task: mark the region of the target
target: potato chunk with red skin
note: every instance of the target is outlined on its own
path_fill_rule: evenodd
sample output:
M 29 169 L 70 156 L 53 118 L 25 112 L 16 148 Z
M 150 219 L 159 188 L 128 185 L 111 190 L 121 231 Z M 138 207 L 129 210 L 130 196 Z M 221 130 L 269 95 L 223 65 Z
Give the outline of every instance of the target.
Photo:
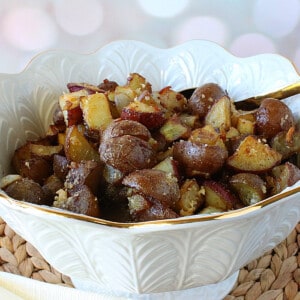
M 102 143 L 99 148 L 100 156 L 102 161 L 126 174 L 127 174 L 135 170 L 147 168 L 152 167 L 155 163 L 155 152 L 149 143 L 143 140 L 133 136 L 129 135 L 122 136 L 110 139 Z
M 204 118 L 212 106 L 216 101 L 224 96 L 226 96 L 226 92 L 217 84 L 213 83 L 207 83 L 195 89 L 195 90 L 192 95 L 188 101 L 188 106 L 192 113 L 199 116 L 200 119 Z
M 155 165 L 155 151 L 150 142 L 151 134 L 145 126 L 135 121 L 129 120 L 122 120 L 111 123 L 103 133 L 101 143 L 99 149 L 100 157 L 102 161 L 125 174 L 126 174 L 139 169 L 150 168 Z
M 54 207 L 55 207 L 71 211 L 72 212 L 86 215 L 94 217 L 100 217 L 100 209 L 97 197 L 92 193 L 89 187 L 85 185 L 81 185 L 70 192 L 68 196 L 66 193 L 66 198 L 59 198 L 59 195 L 54 202 Z M 61 194 L 63 190 L 59 190 L 57 194 Z
M 282 158 L 281 154 L 274 150 L 267 144 L 262 141 L 262 140 L 250 135 L 242 140 L 239 146 L 231 156 L 227 160 L 227 166 L 237 171 L 244 172 L 262 173 L 267 171 L 271 169 L 280 163 Z
M 299 180 L 300 180 L 300 169 L 295 165 L 289 162 L 280 165 L 273 168 L 271 172 L 271 177 L 272 178 L 268 177 L 269 183 L 271 187 L 271 194 L 274 195 L 281 192 L 283 190 L 288 187 L 293 185 L 294 184 Z
M 119 137 L 125 135 L 129 135 L 134 136 L 143 140 L 147 141 L 151 138 L 151 134 L 149 130 L 142 124 L 136 121 L 132 120 L 126 120 L 116 119 L 109 125 L 103 133 L 101 139 L 101 141 L 105 141 L 111 138 Z
M 209 207 L 215 207 L 223 211 L 231 210 L 235 208 L 237 204 L 237 199 L 230 191 L 226 186 L 219 182 L 217 182 L 213 180 L 206 180 L 203 184 L 203 186 L 205 190 L 205 205 Z
M 203 206 L 203 205 L 205 201 L 204 196 L 204 192 L 195 179 L 195 178 L 191 179 L 186 179 L 180 188 L 180 198 L 178 202 L 176 204 L 176 212 L 177 212 L 182 216 L 186 216 L 195 214 L 198 209 Z
M 156 102 L 154 100 L 149 92 L 145 91 L 138 98 L 131 102 L 126 106 L 122 109 L 120 117 L 125 120 L 133 120 L 138 122 L 146 126 L 149 130 L 153 130 L 159 128 L 166 120 L 164 111 L 162 107 Z
M 273 137 L 281 131 L 287 130 L 295 125 L 295 121 L 292 113 L 289 107 L 283 102 L 279 100 L 271 98 L 268 98 L 263 100 L 261 104 L 256 113 L 256 130 L 257 134 L 269 139 Z
M 140 170 L 131 173 L 124 178 L 122 183 L 128 188 L 127 195 L 131 217 L 136 221 L 145 221 L 165 219 L 175 218 L 179 216 L 177 214 L 173 209 L 180 197 L 180 192 L 177 179 L 173 176 L 161 170 L 155 169 L 146 169 Z
M 123 179 L 122 183 L 126 186 L 134 190 L 134 194 L 141 194 L 151 198 L 155 199 L 167 207 L 173 207 L 180 198 L 180 192 L 178 183 L 177 178 L 161 170 L 153 169 L 144 169 L 142 170 L 138 170 L 129 174 Z
M 180 217 L 175 211 L 168 207 L 164 206 L 161 202 L 153 200 L 149 200 L 145 197 L 141 195 L 135 195 L 128 198 L 129 202 L 130 212 L 133 221 L 138 222 L 142 222 L 158 220 L 170 219 Z
M 239 173 L 232 176 L 229 180 L 230 186 L 234 192 L 238 195 L 240 200 L 242 201 L 244 205 L 248 206 L 249 205 L 254 204 L 266 198 L 267 194 L 267 190 L 266 183 L 261 177 L 256 174 L 250 173 Z
M 84 161 L 79 163 L 73 162 L 70 164 L 70 168 L 65 181 L 65 188 L 69 191 L 76 189 L 80 186 L 84 185 L 88 186 L 92 193 L 96 195 L 99 194 L 101 185 L 103 181 L 102 173 L 103 171 L 103 166 L 101 163 L 93 161 Z
M 222 147 L 216 145 L 200 144 L 196 144 L 189 141 L 183 141 L 183 140 L 174 144 L 173 151 L 173 157 L 179 164 L 182 169 L 188 177 L 198 176 L 207 178 L 221 170 L 228 156 L 227 150 Z
M 50 205 L 53 203 L 50 203 L 48 198 L 40 185 L 36 182 L 28 178 L 22 178 L 13 182 L 5 188 L 5 192 L 11 197 L 15 199 L 23 201 L 41 205 Z

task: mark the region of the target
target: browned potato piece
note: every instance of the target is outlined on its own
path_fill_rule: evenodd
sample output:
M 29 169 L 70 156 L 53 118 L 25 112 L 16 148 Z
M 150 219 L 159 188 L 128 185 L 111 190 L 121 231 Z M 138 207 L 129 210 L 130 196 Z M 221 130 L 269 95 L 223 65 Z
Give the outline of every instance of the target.
M 43 190 L 46 196 L 49 200 L 49 204 L 50 202 L 52 204 L 56 195 L 56 192 L 64 187 L 64 185 L 63 181 L 59 179 L 56 175 L 50 175 L 45 181 L 42 187 Z
M 149 143 L 141 139 L 134 136 L 128 135 L 124 135 L 122 136 L 113 138 L 106 140 L 101 143 L 99 148 L 100 156 L 103 162 L 110 165 L 124 173 L 127 174 L 135 170 L 147 168 L 152 167 L 155 163 L 155 153 L 153 149 Z
M 114 91 L 115 89 L 118 85 L 118 83 L 117 82 L 108 80 L 109 79 L 104 79 L 103 82 L 98 85 L 98 88 L 105 91 Z
M 103 171 L 103 176 L 106 182 L 112 185 L 116 185 L 120 184 L 125 175 L 119 170 L 105 163 Z
M 104 141 L 111 138 L 119 137 L 125 135 L 129 135 L 134 136 L 143 140 L 147 141 L 151 138 L 151 134 L 149 130 L 143 125 L 140 123 L 136 121 L 130 120 L 125 120 L 117 119 L 112 122 L 106 129 L 103 133 L 102 137 L 102 141 Z
M 89 187 L 85 185 L 77 186 L 77 189 L 72 190 L 69 196 L 68 196 L 61 190 L 58 191 L 59 196 L 56 199 L 53 204 L 55 207 L 71 211 L 77 213 L 86 215 L 94 217 L 100 217 L 100 209 L 97 197 L 92 193 Z
M 251 172 L 260 173 L 265 172 L 277 165 L 281 162 L 282 155 L 276 151 L 272 149 L 269 145 L 262 142 L 262 140 L 250 135 L 243 139 L 239 146 L 233 154 L 227 160 L 227 165 L 232 168 L 238 171 L 243 172 Z
M 220 131 L 224 130 L 227 131 L 231 126 L 231 101 L 228 96 L 224 96 L 221 98 L 216 100 L 213 104 L 209 109 L 205 117 L 205 124 L 213 126 L 213 128 L 217 129 Z
M 148 198 L 150 197 L 162 203 L 163 206 L 168 207 L 174 207 L 175 203 L 179 200 L 180 195 L 179 186 L 176 178 L 173 176 L 163 171 L 154 169 L 145 169 L 141 170 L 138 170 L 129 174 L 123 179 L 122 183 L 131 189 L 131 195 L 135 194 L 139 194 L 144 195 Z
M 52 166 L 50 162 L 40 157 L 34 157 L 29 159 L 20 161 L 19 164 L 19 169 L 16 171 L 23 177 L 25 177 L 31 179 L 40 184 L 43 184 L 44 180 L 52 174 Z
M 55 146 L 47 145 L 43 145 L 31 143 L 30 146 L 30 148 L 31 156 L 35 156 L 43 158 L 47 160 L 52 161 L 54 155 L 59 154 L 63 154 L 63 146 L 61 145 L 53 145 Z
M 204 203 L 204 192 L 200 187 L 195 179 L 186 179 L 182 185 L 180 189 L 180 198 L 178 202 L 176 203 L 176 207 L 175 211 L 179 213 L 180 216 L 186 216 L 195 214 L 195 213 Z
M 147 201 L 144 197 L 140 195 L 135 195 L 138 196 L 134 199 L 128 198 L 130 204 L 129 204 L 131 208 L 131 214 L 133 221 L 138 222 L 142 222 L 158 220 L 171 219 L 178 218 L 178 214 L 173 210 L 169 207 L 164 206 L 162 202 L 156 201 L 152 202 L 148 201 L 149 208 L 148 206 L 147 208 Z M 138 209 L 136 210 L 132 209 L 134 208 Z M 134 204 L 131 203 L 134 202 Z
M 168 143 L 172 142 L 181 138 L 188 138 L 190 134 L 191 131 L 189 127 L 185 125 L 177 115 L 174 115 L 168 119 L 160 128 L 159 131 L 166 141 Z
M 279 100 L 271 98 L 268 98 L 263 100 L 261 104 L 256 113 L 256 128 L 257 134 L 269 139 L 273 137 L 281 131 L 287 130 L 291 127 L 295 125 L 295 121 L 292 113 L 288 106 L 283 102 Z
M 170 86 L 167 86 L 162 89 L 158 92 L 153 94 L 156 100 L 165 108 L 167 112 L 166 111 L 167 116 L 171 116 L 172 114 L 181 112 L 186 108 L 187 104 L 187 99 L 181 94 L 173 90 L 172 90 Z
M 146 80 L 147 79 L 138 73 L 131 73 L 127 78 L 127 86 L 128 86 L 133 90 L 139 94 L 144 91 L 152 92 L 152 88 L 150 83 Z
M 112 115 L 110 109 L 109 101 L 107 97 L 104 93 L 98 93 L 90 95 L 84 96 L 80 98 L 80 106 L 82 110 L 84 122 L 85 122 L 89 129 L 98 131 L 102 131 L 113 121 Z
M 163 110 L 161 106 L 156 102 L 154 100 L 149 92 L 143 92 L 138 99 L 131 102 L 122 109 L 120 117 L 124 120 L 131 120 L 136 121 L 144 125 L 150 130 L 156 129 L 160 127 L 165 121 L 165 115 Z
M 144 211 L 149 209 L 153 204 L 149 200 L 148 201 L 146 196 L 139 194 L 132 194 L 134 195 L 129 194 L 127 198 L 128 198 L 128 205 L 130 213 L 136 220 L 138 218 L 138 214 L 143 213 Z
M 30 178 L 39 183 L 39 184 L 43 184 L 45 179 L 52 174 L 52 162 L 54 154 L 63 153 L 63 146 L 61 145 L 55 146 L 49 145 L 47 139 L 41 139 L 41 140 L 33 142 L 30 141 L 18 148 L 15 152 L 13 156 L 12 163 L 17 173 L 24 177 Z
M 211 206 L 208 206 L 204 207 L 204 208 L 200 210 L 199 214 L 205 214 L 220 213 L 225 212 L 221 209 L 216 207 Z
M 232 176 L 229 181 L 230 186 L 234 192 L 238 195 L 239 198 L 242 202 L 246 206 L 254 204 L 266 198 L 267 193 L 267 189 L 266 184 L 263 179 L 259 176 L 255 174 L 249 173 L 239 173 Z
M 199 116 L 201 119 L 205 117 L 207 113 L 215 102 L 217 100 L 221 98 L 226 95 L 225 91 L 217 84 L 213 83 L 207 83 L 197 88 L 192 95 L 190 99 L 188 99 L 188 106 L 192 113 Z
M 19 200 L 36 204 L 45 205 L 49 205 L 48 198 L 45 194 L 42 188 L 39 184 L 28 178 L 23 178 L 21 179 L 13 182 L 5 188 L 5 192 L 11 197 L 17 200 Z
M 89 160 L 100 161 L 100 157 L 98 152 L 93 147 L 79 130 L 77 126 L 74 125 L 67 128 L 65 142 L 65 153 L 68 160 L 71 161 L 79 162 L 85 160 Z
M 218 182 L 211 180 L 206 180 L 203 184 L 203 185 L 205 192 L 205 206 L 211 207 L 215 207 L 218 209 L 225 211 L 229 210 L 234 209 L 237 203 L 237 200 L 235 196 L 222 184 Z
M 103 182 L 102 177 L 103 167 L 101 163 L 93 161 L 84 161 L 79 163 L 71 162 L 70 169 L 67 175 L 65 182 L 65 186 L 68 191 L 73 190 L 78 190 L 82 185 L 86 185 L 91 191 L 94 195 L 98 195 L 102 182 Z
M 20 170 L 24 163 L 24 161 L 25 161 L 31 158 L 30 146 L 30 142 L 28 142 L 26 143 L 17 149 L 15 151 L 12 158 L 12 164 L 17 173 L 20 174 Z
M 300 169 L 296 166 L 289 162 L 285 162 L 287 163 L 274 167 L 272 170 L 272 175 L 273 179 L 270 183 L 272 188 L 270 192 L 274 195 L 281 192 L 284 189 L 295 184 L 299 179 L 300 181 Z
M 3 189 L 4 190 L 11 184 L 15 181 L 22 179 L 22 178 L 23 177 L 18 174 L 8 174 L 1 178 L 0 183 L 0 189 Z
M 63 129 L 65 129 L 65 122 L 63 112 L 60 106 L 59 105 L 58 103 L 53 114 L 53 124 Z
M 185 173 L 188 177 L 201 176 L 206 178 L 220 170 L 224 164 L 228 155 L 227 150 L 219 146 L 203 144 L 196 144 L 189 141 L 180 141 L 175 143 L 173 149 L 173 155 L 174 159 L 178 161 L 180 166 Z
M 284 160 L 290 157 L 294 154 L 300 152 L 300 131 L 295 131 L 294 128 L 290 128 L 292 129 L 288 131 L 282 131 L 273 137 L 270 143 L 271 147 L 282 155 L 282 159 Z
M 178 167 L 178 162 L 173 159 L 173 157 L 169 156 L 163 160 L 153 167 L 153 169 L 161 170 L 167 173 L 168 174 L 170 174 L 179 180 L 180 179 L 180 175 Z
M 239 132 L 243 135 L 244 134 L 255 134 L 255 122 L 241 117 L 239 118 L 238 118 L 236 127 Z
M 204 127 L 198 128 L 193 130 L 189 138 L 189 141 L 196 144 L 205 144 L 213 146 L 219 146 L 222 148 L 226 149 L 226 147 L 220 134 L 214 129 L 212 125 L 205 125 Z
M 61 155 L 54 155 L 53 160 L 53 169 L 54 173 L 60 180 L 65 181 L 65 179 L 69 170 L 69 163 L 66 157 Z

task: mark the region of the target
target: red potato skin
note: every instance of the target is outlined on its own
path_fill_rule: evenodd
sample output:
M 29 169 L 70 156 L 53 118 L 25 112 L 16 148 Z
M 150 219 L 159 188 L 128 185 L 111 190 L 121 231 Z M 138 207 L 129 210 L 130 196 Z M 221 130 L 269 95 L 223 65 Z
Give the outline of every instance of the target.
M 137 121 L 129 120 L 116 119 L 109 125 L 108 126 L 103 133 L 101 140 L 104 141 L 108 139 L 113 138 L 119 137 L 125 135 L 129 135 L 134 136 L 141 139 L 145 141 L 147 141 L 151 138 L 151 134 L 147 127 Z
M 164 124 L 165 120 L 164 114 L 163 111 L 147 112 L 139 111 L 133 109 L 129 106 L 122 108 L 121 115 L 121 119 L 126 120 L 131 120 L 136 121 L 146 126 L 149 130 L 153 130 L 158 128 L 162 126 Z
M 288 106 L 283 102 L 279 100 L 271 98 L 268 98 L 263 100 L 261 104 L 256 113 L 256 130 L 257 134 L 269 139 L 273 137 L 281 131 L 287 130 L 296 124 L 292 113 Z
M 136 192 L 155 199 L 167 207 L 174 207 L 175 203 L 179 200 L 180 196 L 180 192 L 178 183 L 175 177 L 170 175 L 163 171 L 154 169 L 143 169 L 131 173 L 123 179 L 122 183 L 127 187 L 134 188 Z
M 207 83 L 197 88 L 192 95 L 188 101 L 188 106 L 192 113 L 198 115 L 200 119 L 204 118 L 205 117 L 207 113 L 215 102 L 217 100 L 221 98 L 226 95 L 225 91 L 217 84 L 213 83 Z
M 150 168 L 155 165 L 155 152 L 149 143 L 141 139 L 134 136 L 128 135 L 124 135 L 119 137 L 109 139 L 101 144 L 99 148 L 100 156 L 102 161 L 126 174 L 139 169 Z
M 207 178 L 216 173 L 221 169 L 225 162 L 228 156 L 227 150 L 218 146 L 203 144 L 195 144 L 189 141 L 180 141 L 175 143 L 173 149 L 173 155 L 174 159 L 178 162 L 182 170 L 184 170 L 188 177 L 198 176 Z
M 235 209 L 238 201 L 237 200 L 235 196 L 231 193 L 229 189 L 219 182 L 218 182 L 211 180 L 205 180 L 203 184 L 204 187 L 209 188 L 218 195 L 222 202 L 226 208 L 226 210 L 230 210 Z
M 83 119 L 83 114 L 81 109 L 80 106 L 78 106 L 74 108 L 66 111 L 67 115 L 67 124 L 68 126 L 72 126 L 77 124 L 82 123 Z
M 171 209 L 171 208 L 163 206 L 160 202 L 157 202 L 147 209 L 134 214 L 133 214 L 132 218 L 133 216 L 134 221 L 141 222 L 151 221 L 156 220 L 160 220 L 178 218 L 179 216 L 176 212 Z

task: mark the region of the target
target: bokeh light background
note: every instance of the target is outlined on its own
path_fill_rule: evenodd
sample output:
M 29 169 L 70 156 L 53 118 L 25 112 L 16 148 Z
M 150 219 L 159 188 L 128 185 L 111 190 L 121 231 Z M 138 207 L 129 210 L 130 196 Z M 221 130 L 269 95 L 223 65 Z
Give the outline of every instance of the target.
M 83 53 L 89 53 L 112 41 L 120 39 L 131 39 L 143 41 L 162 48 L 171 47 L 190 39 L 206 39 L 216 42 L 238 56 L 243 57 L 263 53 L 277 53 L 285 56 L 293 62 L 300 71 L 300 0 L 149 0 L 1 0 L 0 5 L 0 73 L 15 73 L 23 70 L 32 57 L 41 51 L 55 49 L 65 49 Z

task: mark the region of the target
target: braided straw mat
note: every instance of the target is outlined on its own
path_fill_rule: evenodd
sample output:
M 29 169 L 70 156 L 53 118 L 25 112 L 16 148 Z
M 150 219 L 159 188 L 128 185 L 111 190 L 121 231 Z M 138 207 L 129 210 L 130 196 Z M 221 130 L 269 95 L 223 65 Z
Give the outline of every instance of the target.
M 224 300 L 292 300 L 300 300 L 300 222 L 286 239 L 272 250 L 266 253 L 261 257 L 253 261 L 240 270 L 238 280 L 230 293 L 226 296 Z M 73 287 L 71 280 L 66 276 L 62 274 L 49 265 L 45 260 L 33 246 L 18 235 L 0 218 L 0 271 L 7 272 L 20 275 L 49 283 Z

